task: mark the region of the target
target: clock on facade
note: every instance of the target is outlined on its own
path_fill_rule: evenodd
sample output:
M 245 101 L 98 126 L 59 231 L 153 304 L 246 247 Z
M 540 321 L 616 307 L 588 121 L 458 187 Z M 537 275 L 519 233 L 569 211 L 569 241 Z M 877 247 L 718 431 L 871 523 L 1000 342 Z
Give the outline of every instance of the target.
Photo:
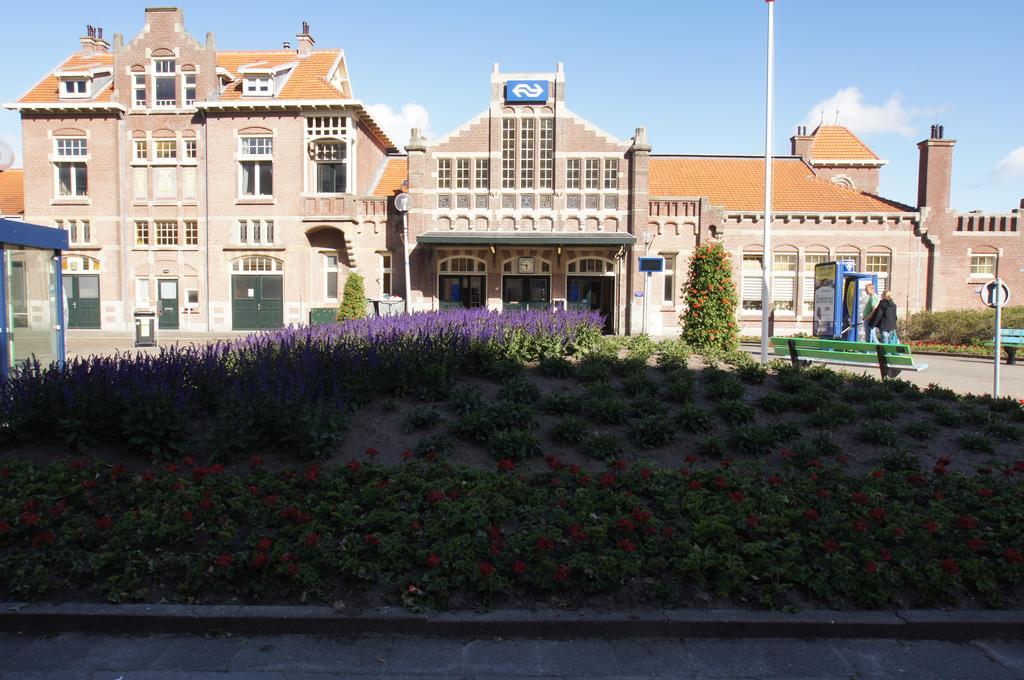
M 521 274 L 531 274 L 535 273 L 535 257 L 520 257 L 518 260 L 518 272 Z

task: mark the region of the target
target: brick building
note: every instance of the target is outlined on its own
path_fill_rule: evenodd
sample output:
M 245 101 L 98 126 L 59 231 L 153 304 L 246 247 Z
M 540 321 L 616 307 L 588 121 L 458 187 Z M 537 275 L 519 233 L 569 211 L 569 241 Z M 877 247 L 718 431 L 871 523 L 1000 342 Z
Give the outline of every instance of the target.
M 405 294 L 403 219 L 391 198 L 408 191 L 410 304 L 417 310 L 472 306 L 506 309 L 561 307 L 598 309 L 607 316 L 610 333 L 675 333 L 688 257 L 701 242 L 720 238 L 732 254 L 742 300 L 739 318 L 748 332 L 759 328 L 762 262 L 763 158 L 653 154 L 642 127 L 627 141 L 606 133 L 570 109 L 563 68 L 551 73 L 491 73 L 486 109 L 443 138 L 428 141 L 415 129 L 402 156 L 354 96 L 341 50 L 317 50 L 305 25 L 292 50 L 217 52 L 211 33 L 202 44 L 187 35 L 178 9 L 149 9 L 144 30 L 127 45 L 116 35 L 111 49 L 96 28 L 81 39 L 82 48 L 13 105 L 23 116 L 25 219 L 68 229 L 73 244 L 67 260 L 69 302 L 81 311 L 71 326 L 121 330 L 136 309 L 159 308 L 162 327 L 222 330 L 260 328 L 305 321 L 311 309 L 334 306 L 347 271 L 363 273 L 369 295 Z M 877 196 L 882 160 L 842 125 L 824 125 L 792 136 L 792 156 L 774 159 L 773 214 L 774 321 L 778 332 L 809 330 L 812 266 L 833 259 L 853 260 L 857 269 L 876 273 L 905 312 L 972 306 L 978 285 L 999 272 L 1013 289 L 1023 284 L 1020 209 L 1001 214 L 959 213 L 949 207 L 953 142 L 938 125 L 921 144 L 918 205 L 905 205 Z M 647 278 L 638 273 L 639 256 L 664 256 L 666 271 Z

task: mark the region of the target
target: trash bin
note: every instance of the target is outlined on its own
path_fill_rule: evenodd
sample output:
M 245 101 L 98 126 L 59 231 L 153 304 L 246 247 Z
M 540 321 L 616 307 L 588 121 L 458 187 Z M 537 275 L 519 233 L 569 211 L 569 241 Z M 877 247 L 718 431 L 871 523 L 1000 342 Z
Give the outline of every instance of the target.
M 155 347 L 157 344 L 156 331 L 157 333 L 157 316 L 155 311 L 143 310 L 138 310 L 133 313 L 135 331 L 134 342 L 134 347 Z
M 403 313 L 405 309 L 405 302 L 402 297 L 394 296 L 388 296 L 383 298 L 379 302 L 379 312 L 381 316 L 392 315 L 398 315 Z

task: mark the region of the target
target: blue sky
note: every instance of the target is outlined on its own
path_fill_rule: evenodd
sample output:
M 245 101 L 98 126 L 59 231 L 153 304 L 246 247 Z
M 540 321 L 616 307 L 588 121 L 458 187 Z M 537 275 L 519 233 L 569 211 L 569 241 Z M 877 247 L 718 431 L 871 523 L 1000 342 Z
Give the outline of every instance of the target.
M 219 49 L 272 49 L 293 38 L 305 18 L 319 46 L 344 48 L 356 97 L 381 111 L 387 125 L 406 130 L 412 122 L 442 135 L 486 108 L 491 64 L 498 61 L 506 71 L 553 70 L 560 60 L 566 67 L 568 107 L 620 138 L 628 138 L 635 127 L 646 126 L 655 153 L 763 153 L 765 4 L 762 0 L 595 1 L 521 0 L 515 3 L 465 2 L 246 3 L 181 1 L 188 30 L 199 39 L 213 30 Z M 913 205 L 916 200 L 917 142 L 926 136 L 931 122 L 944 123 L 947 137 L 956 138 L 952 200 L 955 208 L 1009 211 L 1024 197 L 1024 68 L 1019 46 L 1024 7 L 1020 0 L 855 0 L 778 0 L 776 7 L 776 153 L 789 153 L 788 138 L 798 124 L 817 124 L 823 104 L 826 118 L 848 125 L 889 165 L 882 170 L 881 194 Z M 144 2 L 85 3 L 52 1 L 5 5 L 0 102 L 13 101 L 76 48 L 88 22 L 129 39 L 142 29 Z M 0 110 L 0 137 L 20 150 L 18 113 Z

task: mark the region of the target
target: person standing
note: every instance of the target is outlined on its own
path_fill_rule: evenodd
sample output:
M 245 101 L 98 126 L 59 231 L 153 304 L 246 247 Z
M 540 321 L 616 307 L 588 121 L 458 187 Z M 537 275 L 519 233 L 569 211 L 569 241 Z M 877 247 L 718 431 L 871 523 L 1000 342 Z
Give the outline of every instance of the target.
M 899 341 L 896 330 L 897 322 L 897 306 L 893 300 L 891 291 L 884 291 L 882 298 L 873 314 L 873 324 L 877 331 L 881 337 L 881 342 L 885 344 L 897 344 Z
M 870 283 L 865 286 L 864 290 L 867 298 L 863 307 L 861 318 L 863 321 L 865 342 L 879 343 L 877 327 L 873 323 L 872 315 L 879 304 L 881 298 L 877 295 L 874 284 Z

